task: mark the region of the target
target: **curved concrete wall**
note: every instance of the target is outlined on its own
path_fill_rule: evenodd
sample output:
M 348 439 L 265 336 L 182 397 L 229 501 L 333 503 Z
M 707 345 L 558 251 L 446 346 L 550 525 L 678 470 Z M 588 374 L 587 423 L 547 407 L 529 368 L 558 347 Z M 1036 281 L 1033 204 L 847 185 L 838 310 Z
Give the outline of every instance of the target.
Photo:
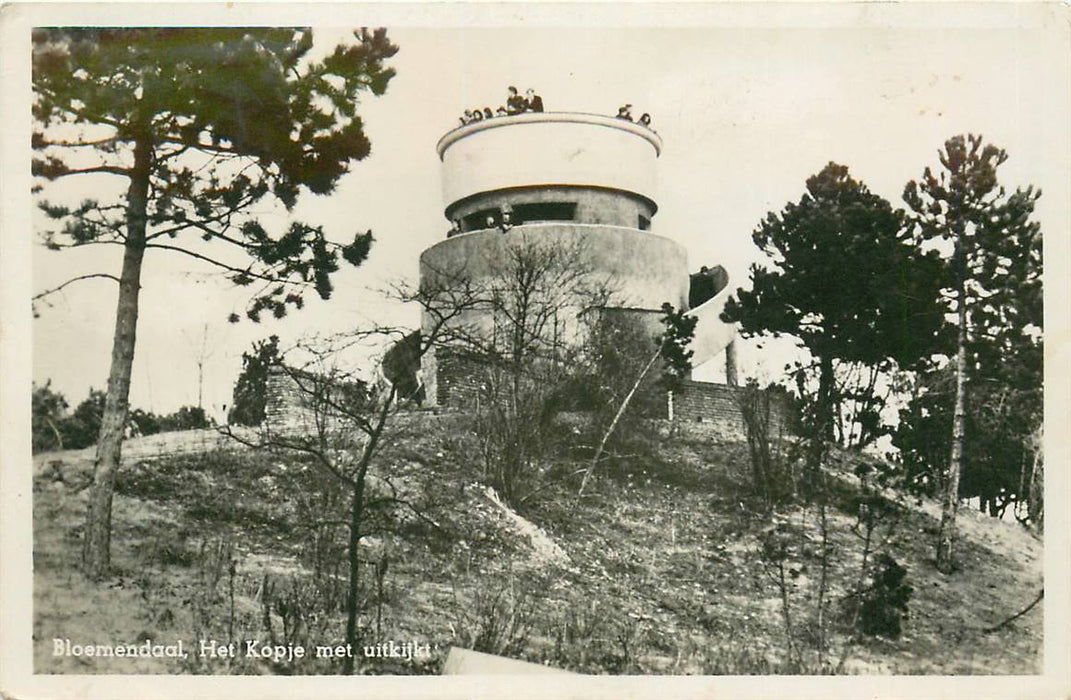
M 460 127 L 446 134 L 436 147 L 443 162 L 442 172 L 444 199 L 447 207 L 474 194 L 507 188 L 547 185 L 580 185 L 622 190 L 656 202 L 656 160 L 661 148 L 661 140 L 654 132 L 628 121 L 600 115 L 553 113 L 531 113 L 493 118 Z
M 425 250 L 420 257 L 421 284 L 435 286 L 441 282 L 447 290 L 459 279 L 488 284 L 504 274 L 503 264 L 507 247 L 527 245 L 565 246 L 592 268 L 592 285 L 603 283 L 615 293 L 608 303 L 620 311 L 636 312 L 648 318 L 667 301 L 680 308 L 686 305 L 689 288 L 685 248 L 670 240 L 635 228 L 600 225 L 546 223 L 515 226 L 504 233 L 498 228 L 460 234 L 442 241 Z M 451 324 L 481 336 L 490 337 L 494 332 L 493 314 L 488 310 L 469 310 L 452 320 Z M 434 405 L 439 401 L 439 366 L 437 354 L 433 351 L 423 355 L 420 374 L 429 401 Z M 582 330 L 578 314 L 583 310 L 578 307 L 566 311 L 550 331 L 561 340 L 578 337 Z M 426 312 L 421 321 L 426 334 L 433 320 Z
M 719 318 L 727 300 L 734 292 L 726 286 L 717 295 L 686 313 L 697 318 L 694 337 L 689 347 L 693 350 L 692 367 L 698 367 L 721 354 L 734 339 L 737 332 L 737 324 L 726 323 Z
M 497 229 L 488 229 L 458 235 L 437 243 L 423 252 L 420 259 L 420 279 L 434 283 L 438 272 L 464 276 L 475 281 L 491 279 L 501 273 L 501 262 L 506 245 L 522 245 L 526 241 L 549 245 L 575 246 L 594 271 L 594 279 L 607 281 L 613 288 L 619 290 L 617 298 L 611 301 L 611 306 L 658 310 L 667 301 L 679 308 L 686 305 L 689 282 L 685 249 L 674 241 L 632 228 L 598 225 L 570 224 L 532 224 L 513 227 L 506 234 Z

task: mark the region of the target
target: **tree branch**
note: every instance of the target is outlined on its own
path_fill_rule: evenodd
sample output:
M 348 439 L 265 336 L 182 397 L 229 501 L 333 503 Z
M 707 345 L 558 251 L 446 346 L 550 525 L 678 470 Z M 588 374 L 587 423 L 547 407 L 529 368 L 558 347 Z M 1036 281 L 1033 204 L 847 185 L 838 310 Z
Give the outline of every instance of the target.
M 1008 618 L 997 625 L 983 629 L 982 631 L 987 634 L 995 632 L 1003 628 L 1015 620 L 1024 615 L 1034 608 L 1044 597 L 1044 588 L 1041 589 L 1034 601 L 1021 611 Z
M 72 243 L 59 243 L 47 240 L 43 244 L 47 248 L 52 250 L 69 249 L 94 245 L 125 245 L 125 237 L 120 235 L 113 227 L 109 226 L 105 228 L 113 228 L 113 234 L 119 236 L 122 240 L 117 240 L 111 239 L 107 240 L 97 239 Z M 53 231 L 49 234 L 55 235 Z
M 118 141 L 119 137 L 116 135 L 92 141 L 55 141 L 47 140 L 42 137 L 37 143 L 43 148 L 50 147 L 79 148 L 84 147 L 94 147 Z
M 184 254 L 191 257 L 198 259 L 234 273 L 243 274 L 255 279 L 261 280 L 275 284 L 283 284 L 295 286 L 306 286 L 307 283 L 289 279 L 278 279 L 259 274 L 254 272 L 250 269 L 244 269 L 231 266 L 204 255 L 176 246 L 172 246 L 164 244 L 153 243 L 144 245 L 147 249 L 151 248 L 167 250 Z
M 186 228 L 196 228 L 213 237 L 242 248 L 248 252 L 256 247 L 253 243 L 248 243 L 225 235 L 214 229 L 210 228 L 209 223 L 222 223 L 226 227 L 230 227 L 229 222 L 224 224 L 223 220 L 237 213 L 242 208 L 253 203 L 253 197 L 248 198 L 231 208 L 202 220 L 192 219 L 187 219 L 175 226 L 155 232 L 146 239 L 151 240 L 178 232 Z
M 106 273 L 93 273 L 74 277 L 54 288 L 46 290 L 35 295 L 31 299 L 32 302 L 43 298 L 47 296 L 60 291 L 67 286 L 78 281 L 95 278 L 107 278 L 119 284 L 120 279 L 113 275 Z
M 398 496 L 397 488 L 393 482 L 389 477 L 385 477 L 381 480 L 391 489 L 391 496 L 373 500 L 368 503 L 368 507 L 389 503 L 405 506 L 417 517 L 441 531 L 443 527 L 437 522 L 422 512 L 411 502 Z
M 71 169 L 56 173 L 51 173 L 41 176 L 53 180 L 72 175 L 91 174 L 101 173 L 118 175 L 129 178 L 132 172 L 128 169 L 115 166 L 102 165 L 87 168 Z
M 333 476 L 344 483 L 353 486 L 353 481 L 340 472 L 321 450 L 316 449 L 306 444 L 278 439 L 270 439 L 266 441 L 256 442 L 245 439 L 232 432 L 230 426 L 219 429 L 220 433 L 233 439 L 243 445 L 256 449 L 268 449 L 272 448 L 285 449 L 308 454 L 316 458 L 319 464 L 323 467 Z
M 664 339 L 636 379 L 632 387 L 624 399 L 602 438 L 593 458 L 581 482 L 578 492 L 578 497 L 582 495 L 589 478 L 597 466 L 606 444 L 631 401 L 646 376 L 662 354 L 668 342 Z

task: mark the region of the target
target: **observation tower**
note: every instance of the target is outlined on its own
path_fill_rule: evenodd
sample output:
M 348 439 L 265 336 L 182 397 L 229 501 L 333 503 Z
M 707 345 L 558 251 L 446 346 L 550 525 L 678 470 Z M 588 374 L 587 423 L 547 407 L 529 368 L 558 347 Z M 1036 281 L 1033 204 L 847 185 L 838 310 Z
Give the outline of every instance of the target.
M 433 283 L 441 275 L 458 270 L 478 284 L 499 274 L 495 264 L 509 254 L 508 247 L 537 244 L 565 246 L 584 258 L 583 265 L 614 288 L 609 307 L 638 316 L 657 333 L 663 303 L 686 309 L 697 300 L 684 246 L 657 233 L 656 162 L 662 150 L 662 140 L 653 130 L 625 119 L 582 113 L 554 112 L 529 112 L 472 122 L 449 131 L 438 142 L 445 207 L 444 214 L 452 228 L 445 239 L 425 250 L 420 257 L 421 284 Z M 693 345 L 695 367 L 713 358 L 731 343 L 735 329 L 717 319 L 726 296 L 725 282 L 691 312 L 700 317 Z M 422 374 L 428 403 L 443 403 L 440 369 L 433 353 L 423 358 Z M 467 320 L 488 326 L 494 321 L 473 311 Z M 425 330 L 432 319 L 423 319 Z

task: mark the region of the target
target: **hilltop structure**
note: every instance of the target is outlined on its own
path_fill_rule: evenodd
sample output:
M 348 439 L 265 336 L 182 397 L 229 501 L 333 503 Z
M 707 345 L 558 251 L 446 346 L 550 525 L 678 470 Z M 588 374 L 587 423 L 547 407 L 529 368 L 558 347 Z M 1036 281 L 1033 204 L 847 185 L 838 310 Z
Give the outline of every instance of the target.
M 726 297 L 727 276 L 720 266 L 689 276 L 686 250 L 678 243 L 655 232 L 654 220 L 658 209 L 656 165 L 663 141 L 651 128 L 623 119 L 591 114 L 560 112 L 529 112 L 468 123 L 446 133 L 438 143 L 446 219 L 452 224 L 446 239 L 425 250 L 420 257 L 421 283 L 432 282 L 445 271 L 463 270 L 468 278 L 479 284 L 496 274 L 495 264 L 510 247 L 534 242 L 565 246 L 585 257 L 585 266 L 614 286 L 612 310 L 633 315 L 657 333 L 663 303 L 690 310 L 699 320 L 693 342 L 694 367 L 725 355 L 732 364 L 735 329 L 718 318 Z M 422 371 L 426 400 L 433 405 L 450 403 L 450 386 L 460 378 L 445 369 L 433 352 L 424 356 Z M 489 326 L 492 322 L 471 311 L 465 322 Z M 735 380 L 735 369 L 727 368 L 728 382 Z
M 691 275 L 685 247 L 657 232 L 654 222 L 658 210 L 656 165 L 663 146 L 662 139 L 645 123 L 601 115 L 561 112 L 525 112 L 467 122 L 445 134 L 436 145 L 442 168 L 445 219 L 451 223 L 444 239 L 423 251 L 420 258 L 421 285 L 433 285 L 441 278 L 447 287 L 459 272 L 476 287 L 490 285 L 510 247 L 531 244 L 561 245 L 583 257 L 584 267 L 614 286 L 610 304 L 600 310 L 637 318 L 655 337 L 661 330 L 662 305 L 667 302 L 698 318 L 691 348 L 693 368 L 721 359 L 725 362 L 725 383 L 688 380 L 666 400 L 655 419 L 670 419 L 689 432 L 718 437 L 742 437 L 744 429 L 736 378 L 733 325 L 722 322 L 719 317 L 729 293 L 727 272 L 720 265 L 704 266 Z M 478 393 L 478 378 L 464 362 L 434 349 L 417 359 L 421 332 L 415 332 L 389 349 L 382 360 L 382 374 L 409 403 L 426 407 L 466 407 Z M 307 407 L 308 395 L 294 381 L 292 372 L 274 371 L 268 379 L 267 429 L 302 430 L 315 422 Z M 455 321 L 473 330 L 494 333 L 493 312 L 472 308 Z M 772 396 L 772 425 L 786 427 L 793 423 L 787 404 Z M 562 323 L 563 333 L 581 332 L 579 320 L 565 318 Z M 421 323 L 425 335 L 433 322 L 426 311 Z

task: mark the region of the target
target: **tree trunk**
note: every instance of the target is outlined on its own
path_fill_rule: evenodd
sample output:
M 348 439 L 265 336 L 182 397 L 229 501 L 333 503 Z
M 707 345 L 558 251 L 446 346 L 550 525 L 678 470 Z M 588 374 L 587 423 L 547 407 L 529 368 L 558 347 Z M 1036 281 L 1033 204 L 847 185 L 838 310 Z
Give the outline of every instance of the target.
M 351 517 L 349 531 L 348 554 L 348 572 L 349 576 L 346 607 L 347 611 L 346 640 L 350 653 L 344 658 L 343 671 L 344 675 L 353 675 L 356 656 L 358 652 L 356 627 L 359 586 L 359 546 L 364 503 L 364 475 L 360 474 L 353 489 L 351 505 Z
M 350 652 L 344 659 L 343 668 L 343 675 L 353 675 L 357 649 L 357 608 L 359 588 L 359 546 L 363 518 L 365 482 L 368 470 L 385 427 L 390 410 L 397 395 L 397 386 L 392 384 L 388 395 L 378 413 L 376 422 L 367 433 L 368 438 L 357 467 L 352 498 L 348 550 L 349 578 L 347 596 L 347 609 L 346 642 Z
M 111 365 L 86 518 L 82 557 L 83 571 L 94 581 L 107 576 L 110 566 L 111 508 L 116 475 L 120 464 L 123 433 L 128 413 L 129 390 L 134 356 L 141 270 L 146 236 L 146 215 L 152 148 L 151 139 L 143 137 L 136 140 L 134 151 L 135 161 L 127 196 L 127 229 L 117 308 Z
M 819 400 L 819 435 L 824 443 L 832 442 L 834 437 L 835 424 L 833 392 L 834 380 L 834 371 L 832 358 L 828 356 L 823 356 L 820 361 Z
M 735 340 L 731 340 L 725 348 L 725 357 L 726 383 L 731 386 L 738 386 L 737 364 Z
M 965 435 L 965 389 L 967 354 L 967 328 L 964 243 L 962 233 L 957 243 L 956 256 L 958 271 L 957 289 L 958 305 L 958 316 L 956 374 L 956 394 L 953 421 L 952 449 L 936 555 L 936 564 L 939 571 L 948 575 L 954 568 L 955 523 L 959 500 L 959 485 L 963 459 Z
M 1044 496 L 1043 489 L 1044 478 L 1043 473 L 1042 431 L 1040 427 L 1034 432 L 1032 441 L 1033 451 L 1033 457 L 1027 493 L 1027 511 L 1029 519 L 1039 532 L 1043 531 Z
M 833 407 L 833 393 L 834 373 L 832 357 L 822 356 L 820 360 L 820 369 L 819 384 L 815 418 L 817 423 L 813 428 L 807 466 L 808 476 L 805 486 L 811 495 L 817 492 L 818 486 L 818 476 L 826 454 L 827 446 L 833 439 L 834 424 Z
M 46 422 L 52 431 L 56 440 L 57 449 L 62 451 L 64 449 L 64 445 L 61 431 L 59 429 L 55 423 L 50 417 L 45 417 Z

